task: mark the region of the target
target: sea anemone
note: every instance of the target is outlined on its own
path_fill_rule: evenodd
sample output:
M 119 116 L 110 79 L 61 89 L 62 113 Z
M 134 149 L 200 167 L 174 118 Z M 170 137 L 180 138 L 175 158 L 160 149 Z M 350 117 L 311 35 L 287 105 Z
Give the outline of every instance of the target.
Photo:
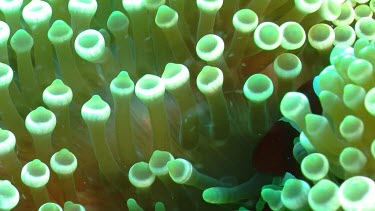
M 206 210 L 263 209 L 266 201 L 271 209 L 319 209 L 319 196 L 315 193 L 325 189 L 334 209 L 340 205 L 349 210 L 360 204 L 372 206 L 369 199 L 373 191 L 372 161 L 375 149 L 369 129 L 371 122 L 373 90 L 373 45 L 375 22 L 371 17 L 375 1 L 302 0 L 179 0 L 72 0 L 68 1 L 14 0 L 0 0 L 1 19 L 0 30 L 0 210 L 91 210 Z M 295 90 L 319 74 L 314 84 L 323 107 L 323 115 L 311 114 L 308 98 Z M 352 186 L 360 185 L 361 196 L 353 197 Z M 297 133 L 291 125 L 303 132 L 300 138 L 293 141 Z M 333 45 L 340 47 L 337 54 L 331 53 Z M 321 136 L 330 140 L 321 143 Z M 353 103 L 354 96 L 362 98 Z M 353 134 L 353 126 L 360 135 Z M 347 49 L 354 44 L 352 51 Z

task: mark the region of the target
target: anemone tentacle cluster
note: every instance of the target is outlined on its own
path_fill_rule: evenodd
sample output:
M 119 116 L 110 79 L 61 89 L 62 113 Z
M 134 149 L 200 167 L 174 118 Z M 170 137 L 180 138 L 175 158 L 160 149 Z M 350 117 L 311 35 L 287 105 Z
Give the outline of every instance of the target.
M 365 210 L 373 207 L 375 146 L 372 135 L 374 86 L 373 62 L 375 31 L 375 22 L 372 17 L 375 6 L 375 1 L 357 0 L 98 0 L 0 0 L 0 210 L 244 210 L 251 209 L 262 210 L 267 206 L 273 210 L 325 210 L 323 202 L 329 201 L 330 209 L 352 210 L 362 206 Z M 301 135 L 295 142 L 293 151 L 272 144 L 290 145 L 294 139 L 290 137 L 271 137 L 271 144 L 264 150 L 261 146 L 283 114 L 283 119 L 300 130 Z M 312 114 L 307 97 L 295 90 L 318 74 L 313 84 L 323 107 L 323 115 Z M 276 169 L 253 162 L 269 155 L 278 165 Z M 360 185 L 360 195 L 356 196 L 352 188 Z M 301 165 L 301 169 L 292 168 L 290 162 Z M 281 158 L 271 153 L 276 150 L 280 151 Z M 297 160 L 290 159 L 294 154 Z M 328 140 L 322 143 L 322 137 Z

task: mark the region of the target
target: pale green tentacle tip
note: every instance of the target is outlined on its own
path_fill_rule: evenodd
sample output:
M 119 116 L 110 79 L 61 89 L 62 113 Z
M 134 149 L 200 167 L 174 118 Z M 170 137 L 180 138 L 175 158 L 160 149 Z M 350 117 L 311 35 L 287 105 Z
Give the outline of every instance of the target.
M 363 169 L 365 166 L 367 162 L 367 158 L 365 154 L 360 150 L 354 147 L 346 147 L 341 153 L 339 159 L 339 161 L 344 170 L 351 173 L 360 173 Z
M 273 84 L 270 78 L 267 76 L 263 74 L 254 74 L 247 79 L 243 87 L 243 91 L 246 98 L 252 102 L 258 103 L 266 101 L 272 94 L 273 92 Z
M 13 72 L 12 68 L 8 65 L 0 62 L 0 89 L 7 89 L 12 81 L 13 77 Z
M 135 87 L 134 83 L 131 79 L 127 71 L 121 71 L 118 75 L 118 76 L 113 79 L 110 84 L 110 90 L 112 94 L 112 95 L 121 96 L 128 96 L 130 97 L 134 92 Z
M 223 0 L 197 0 L 197 5 L 199 9 L 200 10 L 211 13 L 216 13 L 221 8 L 223 4 Z
M 205 66 L 198 75 L 196 81 L 198 89 L 204 94 L 207 95 L 212 95 L 222 90 L 222 86 L 224 81 L 224 77 L 222 72 L 219 68 L 211 66 Z
M 294 50 L 300 48 L 305 42 L 306 38 L 306 34 L 304 30 L 300 24 L 296 22 L 284 22 L 280 27 L 280 29 L 282 33 L 282 40 L 280 46 L 287 50 Z
M 318 181 L 322 179 L 328 174 L 329 170 L 329 164 L 328 160 L 325 155 L 324 155 L 320 153 L 313 153 L 308 155 L 302 160 L 301 165 L 301 170 L 304 176 L 310 180 L 313 181 Z
M 355 32 L 358 38 L 364 38 L 370 40 L 371 40 L 375 39 L 375 20 L 371 17 L 362 17 L 364 18 L 360 18 L 355 24 Z
M 129 173 L 129 180 L 132 185 L 138 188 L 144 189 L 142 188 L 147 188 L 151 187 L 151 186 L 155 180 L 155 176 L 151 171 L 149 167 L 149 164 L 145 162 L 140 162 L 136 163 L 130 168 Z
M 135 89 L 135 93 L 138 98 L 143 102 L 146 104 L 153 103 L 155 100 L 160 99 L 164 96 L 165 91 L 165 87 L 164 82 L 160 77 L 154 75 L 148 74 L 147 74 L 140 78 L 136 84 Z
M 310 207 L 314 210 L 338 210 L 340 206 L 340 203 L 338 199 L 338 191 L 339 187 L 334 183 L 330 180 L 324 179 L 322 179 L 312 187 L 310 191 L 308 196 L 308 200 Z
M 72 90 L 59 79 L 55 79 L 50 86 L 49 86 L 44 90 L 43 95 L 43 102 L 50 108 L 59 108 L 67 106 L 70 104 L 73 98 L 73 94 Z
M 303 94 L 298 92 L 289 92 L 284 95 L 284 96 L 281 101 L 280 106 L 280 110 L 283 116 L 284 116 L 289 119 L 296 114 L 303 113 L 311 113 L 311 111 L 309 105 L 309 101 L 307 97 Z
M 32 37 L 28 32 L 23 29 L 20 29 L 15 32 L 15 34 L 11 37 L 10 44 L 11 46 L 16 53 L 20 53 L 29 51 L 32 49 L 34 42 Z
M 84 15 L 86 16 L 91 17 L 96 13 L 98 5 L 96 0 L 69 0 L 68 7 L 69 13 L 71 14 Z
M 157 176 L 161 176 L 168 175 L 169 171 L 167 165 L 167 164 L 169 161 L 174 160 L 174 158 L 172 154 L 166 151 L 155 150 L 152 155 L 149 162 L 149 166 L 150 170 L 153 174 Z
M 0 62 L 0 89 L 8 88 L 9 84 L 12 82 L 13 76 L 13 72 L 12 68 L 8 65 Z
M 21 178 L 24 184 L 31 188 L 40 188 L 46 185 L 49 180 L 50 175 L 50 171 L 46 164 L 45 164 L 38 159 L 34 159 L 34 160 L 26 164 L 22 169 L 21 174 Z
M 327 129 L 325 127 L 330 124 L 329 123 L 326 117 L 320 115 L 314 114 L 308 114 L 305 116 L 306 128 L 306 129 L 309 135 L 317 135 Z
M 176 11 L 169 7 L 165 5 L 163 5 L 158 8 L 155 19 L 155 22 L 158 27 L 162 29 L 167 29 L 171 27 L 176 25 L 178 22 L 178 14 Z
M 278 77 L 283 79 L 286 80 L 291 80 L 295 78 L 301 73 L 302 67 L 302 63 L 300 59 L 295 55 L 290 53 L 283 53 L 278 56 L 274 61 L 273 65 L 275 72 Z
M 126 30 L 127 32 L 129 25 L 129 20 L 127 16 L 121 12 L 119 11 L 113 11 L 109 17 L 107 22 L 107 26 L 108 28 L 112 33 Z
M 0 128 L 0 156 L 5 155 L 13 151 L 14 151 L 15 146 L 16 144 L 16 140 L 15 136 L 11 131 L 5 130 L 4 130 Z
M 295 4 L 295 5 L 298 9 L 300 11 L 307 14 L 315 12 L 321 7 L 323 0 L 294 0 Z
M 375 0 L 371 0 L 369 3 L 370 8 L 374 13 L 375 11 Z
M 273 50 L 280 46 L 283 36 L 282 37 L 282 32 L 279 26 L 276 24 L 272 22 L 263 22 L 255 29 L 254 36 L 254 41 L 256 45 L 260 48 L 264 50 Z
M 261 195 L 264 201 L 268 203 L 269 207 L 273 210 L 281 210 L 285 207 L 284 206 L 281 200 L 281 190 L 275 190 L 271 188 L 263 188 L 261 192 Z
M 375 158 L 375 140 L 373 140 L 371 144 L 370 149 L 372 157 L 373 158 Z
M 61 175 L 66 175 L 73 174 L 77 167 L 77 160 L 74 154 L 68 150 L 67 149 L 63 149 L 53 154 L 50 160 L 50 165 L 52 169 L 56 174 Z
M 23 0 L 0 0 L 0 10 L 4 13 L 15 11 L 17 11 L 21 9 L 23 2 Z
M 349 25 L 354 21 L 355 17 L 355 12 L 350 3 L 344 2 L 346 3 L 341 4 L 341 12 L 338 18 L 336 19 L 331 22 L 337 26 L 342 25 Z
M 162 202 L 158 202 L 156 203 L 155 204 L 155 211 L 165 211 L 166 209 L 163 203 Z
M 203 60 L 207 62 L 212 62 L 217 60 L 223 55 L 224 49 L 224 42 L 221 37 L 218 36 L 214 34 L 208 34 L 204 36 L 198 41 L 198 42 L 196 46 L 196 52 L 199 57 Z
M 82 106 L 81 113 L 82 117 L 86 123 L 105 123 L 108 119 L 110 115 L 111 111 L 110 106 L 104 101 L 103 101 L 99 95 L 96 95 L 92 96 L 90 100 L 89 100 Z
M 0 44 L 3 44 L 7 43 L 8 40 L 10 35 L 10 29 L 7 23 L 2 21 L 0 21 Z
M 169 90 L 174 90 L 189 82 L 190 76 L 190 75 L 189 71 L 187 67 L 181 64 L 172 63 L 168 63 L 165 67 L 164 71 L 162 75 L 162 78 L 165 84 L 166 89 Z
M 308 183 L 302 180 L 296 179 L 290 179 L 285 182 L 285 183 L 281 193 L 281 200 L 285 207 L 292 210 L 296 210 L 301 209 L 307 205 L 308 196 L 309 190 L 310 192 L 310 187 Z
M 76 204 L 70 201 L 66 201 L 64 204 L 64 211 L 85 211 L 85 209 L 82 205 L 78 204 Z
M 375 116 L 375 88 L 371 88 L 373 89 L 370 89 L 367 93 L 365 97 L 365 107 L 368 112 L 373 116 Z
M 169 174 L 173 181 L 179 184 L 183 184 L 187 182 L 190 178 L 192 174 L 193 170 L 193 168 L 192 164 L 188 161 L 184 159 L 180 158 L 173 160 L 168 162 L 167 165 L 169 172 Z
M 130 211 L 143 211 L 144 209 L 138 205 L 138 204 L 135 199 L 131 198 L 130 197 L 127 201 L 127 206 L 129 210 Z
M 362 120 L 355 116 L 351 115 L 347 115 L 340 124 L 339 129 L 340 132 L 343 137 L 349 142 L 356 142 L 362 140 L 362 136 L 364 132 L 364 124 Z
M 74 46 L 77 53 L 80 57 L 90 62 L 96 63 L 100 63 L 103 61 L 103 57 L 105 52 L 105 40 L 103 36 L 99 31 L 92 29 L 88 29 L 78 34 L 74 43 Z
M 14 186 L 7 180 L 0 180 L 0 210 L 10 210 L 17 206 L 18 203 L 20 198 L 19 193 L 15 186 Z
M 27 116 L 25 120 L 25 124 L 28 131 L 33 135 L 47 135 L 52 133 L 56 125 L 56 118 L 53 112 L 41 106 L 36 109 L 30 112 Z
M 156 10 L 161 6 L 165 4 L 166 0 L 144 0 L 144 5 L 147 10 Z
M 48 39 L 54 44 L 60 44 L 67 41 L 71 40 L 71 39 L 73 35 L 73 31 L 71 27 L 65 22 L 61 20 L 56 20 L 52 25 L 49 30 L 48 33 Z
M 253 11 L 249 9 L 243 9 L 236 12 L 233 17 L 232 22 L 235 29 L 243 33 L 249 33 L 255 30 L 258 25 L 259 21 L 257 14 Z
M 318 23 L 320 24 L 316 24 L 312 27 L 310 29 L 308 32 L 308 40 L 311 46 L 318 50 L 324 50 L 331 47 L 333 44 L 335 39 L 335 35 L 334 31 L 332 27 L 328 25 L 323 23 Z
M 57 204 L 52 202 L 46 202 L 48 203 L 44 203 L 41 207 L 39 207 L 38 211 L 63 211 L 63 210 L 60 205 Z
M 129 12 L 138 11 L 142 10 L 144 7 L 144 0 L 122 0 L 122 3 L 125 10 Z
M 218 189 L 216 188 L 218 187 L 213 187 L 211 188 L 205 189 L 202 194 L 202 198 L 208 203 L 215 204 L 222 204 L 223 202 L 221 200 L 222 197 L 220 196 L 222 195 Z
M 39 23 L 48 22 L 50 19 L 52 15 L 52 9 L 50 5 L 47 2 L 39 0 L 33 0 L 23 8 L 22 12 L 22 16 L 25 21 L 31 28 L 35 28 Z
M 369 5 L 358 5 L 355 9 L 355 19 L 357 20 L 363 17 L 371 17 L 373 16 L 373 12 L 370 7 Z
M 375 207 L 374 203 L 375 185 L 374 181 L 368 177 L 360 176 L 354 176 L 344 181 L 339 188 L 338 195 L 339 200 L 341 205 L 344 210 L 355 210 L 361 207 L 364 208 Z

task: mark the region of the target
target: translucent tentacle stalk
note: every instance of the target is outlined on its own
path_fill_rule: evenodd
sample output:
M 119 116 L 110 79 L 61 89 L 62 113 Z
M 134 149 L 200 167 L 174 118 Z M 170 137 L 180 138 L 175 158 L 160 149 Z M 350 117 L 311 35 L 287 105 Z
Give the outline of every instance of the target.
M 249 2 L 246 7 L 249 8 L 255 12 L 258 16 L 262 16 L 264 12 L 265 11 L 272 0 L 253 0 Z
M 8 23 L 1 21 L 0 22 L 0 62 L 4 63 L 9 64 L 8 51 L 8 47 L 7 47 L 9 36 L 10 38 L 10 29 Z
M 43 100 L 50 110 L 56 115 L 57 123 L 56 127 L 53 133 L 59 137 L 58 149 L 64 146 L 73 151 L 73 144 L 71 140 L 70 115 L 70 111 L 69 106 L 71 102 L 73 97 L 73 93 L 71 89 L 63 83 L 60 79 L 56 79 L 53 83 L 44 90 L 43 95 Z
M 128 186 L 128 182 L 124 179 L 126 175 L 121 169 L 117 163 L 106 141 L 105 129 L 105 125 L 110 115 L 110 108 L 108 104 L 104 101 L 97 95 L 94 95 L 91 99 L 82 106 L 81 113 L 82 117 L 86 124 L 89 130 L 90 136 L 93 143 L 93 147 L 97 160 L 99 164 L 99 168 L 101 172 L 105 177 L 113 186 L 122 190 Z
M 10 30 L 10 34 L 12 34 L 16 32 L 18 30 L 22 28 L 21 19 L 21 9 L 23 2 L 23 0 L 1 0 L 0 3 L 0 9 L 4 15 L 6 21 L 9 26 Z
M 71 20 L 70 24 L 73 30 L 74 35 L 73 39 L 81 32 L 85 30 L 90 28 L 90 24 L 93 17 L 97 10 L 98 5 L 96 0 L 69 0 L 68 7 L 69 12 L 70 14 Z
M 30 112 L 27 116 L 25 120 L 25 124 L 27 129 L 31 135 L 33 139 L 33 143 L 35 148 L 36 154 L 39 159 L 45 163 L 49 163 L 50 158 L 54 150 L 53 149 L 51 141 L 51 136 L 54 129 L 56 125 L 56 118 L 54 114 L 50 111 L 42 107 L 38 107 L 38 108 Z
M 147 11 L 142 0 L 123 0 L 123 6 L 129 17 L 131 25 L 132 37 L 134 44 L 134 48 L 136 71 L 138 77 L 142 77 L 144 75 L 148 73 L 153 73 L 154 67 L 155 67 L 153 59 L 153 51 L 151 47 L 152 45 L 152 40 L 148 39 L 150 35 L 150 31 L 147 22 Z
M 12 175 L 12 182 L 22 190 L 23 184 L 21 181 L 20 174 L 22 167 L 20 162 L 15 152 L 16 138 L 13 133 L 7 130 L 0 129 L 0 160 L 5 169 L 8 174 L 8 175 Z
M 52 14 L 52 9 L 50 5 L 46 2 L 42 1 L 32 1 L 25 6 L 22 12 L 22 16 L 23 18 L 30 28 L 33 36 L 34 44 L 35 70 L 38 78 L 38 82 L 43 89 L 49 85 L 55 78 L 53 62 L 52 55 L 52 48 L 51 44 L 48 40 L 47 34 L 49 27 L 49 22 L 51 18 Z
M 70 42 L 73 36 L 73 32 L 69 25 L 64 22 L 60 20 L 56 20 L 52 25 L 48 32 L 48 38 L 54 46 L 58 61 L 62 78 L 63 78 L 65 83 L 70 87 L 71 87 L 74 93 L 74 101 L 81 105 L 88 100 L 91 96 L 91 91 L 86 82 L 90 81 L 92 83 L 94 80 L 96 84 L 98 80 L 97 77 L 98 77 L 96 73 L 89 73 L 81 72 L 89 79 L 84 79 L 81 74 L 77 67 L 73 54 L 72 49 Z
M 152 38 L 153 49 L 154 53 L 154 57 L 156 69 L 156 73 L 160 74 L 163 72 L 165 64 L 167 64 L 170 60 L 170 59 L 173 55 L 170 48 L 165 48 L 163 44 L 167 42 L 167 38 L 164 35 L 162 30 L 159 28 L 155 21 L 151 21 L 150 26 L 150 30 Z M 147 9 L 149 18 L 151 20 L 156 20 L 156 15 L 159 10 L 159 8 L 165 4 L 166 0 L 148 0 L 150 1 L 145 1 L 145 8 Z
M 197 147 L 199 142 L 199 124 L 198 115 L 196 109 L 196 102 L 194 98 L 193 92 L 190 85 L 190 77 L 189 72 L 186 66 L 180 64 L 168 63 L 165 68 L 162 78 L 164 80 L 166 88 L 174 97 L 177 101 L 179 105 L 181 113 L 181 123 L 179 135 L 179 141 L 182 147 L 186 149 L 191 149 Z
M 302 131 L 306 132 L 305 116 L 311 113 L 311 111 L 308 98 L 303 94 L 302 93 L 294 92 L 289 92 L 284 95 L 284 96 L 280 104 L 280 109 L 281 113 L 283 116 L 297 124 L 297 125 Z
M 228 187 L 228 184 L 226 184 L 220 181 L 201 173 L 194 168 L 190 162 L 184 159 L 180 158 L 176 159 L 168 162 L 167 165 L 169 172 L 169 174 L 173 181 L 179 184 L 182 184 L 192 186 L 197 188 L 201 190 L 204 190 L 211 187 Z
M 114 79 L 112 81 L 110 85 L 110 89 L 114 102 L 115 121 L 117 145 L 120 159 L 126 166 L 130 167 L 133 162 L 138 161 L 138 157 L 134 143 L 133 144 L 134 138 L 131 122 L 130 105 L 130 101 L 132 96 L 134 92 L 134 83 L 131 79 L 126 71 L 121 71 L 119 75 Z
M 105 41 L 103 35 L 99 31 L 91 29 L 87 29 L 89 30 L 82 31 L 77 37 L 74 43 L 75 50 L 80 57 L 90 62 L 100 64 L 103 74 L 107 82 L 110 82 L 120 71 L 115 62 L 112 53 L 109 48 L 105 46 Z
M 280 99 L 281 100 L 284 95 L 289 91 L 293 91 L 296 89 L 295 84 L 295 79 L 300 75 L 302 68 L 302 63 L 300 59 L 295 55 L 290 53 L 285 53 L 280 55 L 274 60 L 273 67 L 278 80 L 277 81 L 277 93 L 278 99 Z
M 273 84 L 270 78 L 265 75 L 261 74 L 254 74 L 248 78 L 243 87 L 243 91 L 245 96 L 248 100 L 249 112 L 249 123 L 248 127 L 250 131 L 251 131 L 253 135 L 258 136 L 265 133 L 270 128 L 272 124 L 272 120 L 270 114 L 268 106 L 269 99 L 273 92 Z
M 16 53 L 17 57 L 18 72 L 18 76 L 21 90 L 23 95 L 31 97 L 27 99 L 32 106 L 35 106 L 40 103 L 41 92 L 34 69 L 31 56 L 31 50 L 34 44 L 33 38 L 25 30 L 21 29 L 14 33 L 14 34 L 10 41 L 11 46 Z
M 135 93 L 140 100 L 146 105 L 149 113 L 153 136 L 153 149 L 169 151 L 171 145 L 171 141 L 169 125 L 167 119 L 164 101 L 165 86 L 163 80 L 156 76 L 147 74 L 140 79 L 138 81 L 135 88 Z
M 212 187 L 207 189 L 203 191 L 202 197 L 206 202 L 216 204 L 225 204 L 234 203 L 241 200 L 255 198 L 258 194 L 262 187 L 264 185 L 268 184 L 272 182 L 272 177 L 268 175 L 264 175 L 258 173 L 246 182 L 234 187 L 229 188 L 223 187 Z
M 236 70 L 239 66 L 242 59 L 245 51 L 249 44 L 249 36 L 255 29 L 258 25 L 258 17 L 254 11 L 247 9 L 243 9 L 236 12 L 233 17 L 232 21 L 235 31 L 227 53 L 227 57 L 226 60 L 229 66 Z
M 74 154 L 70 152 L 70 151 L 66 149 L 63 149 L 53 154 L 50 160 L 50 164 L 51 168 L 57 175 L 59 180 L 60 186 L 62 190 L 65 202 L 66 201 L 71 201 L 78 202 L 77 192 L 75 186 L 75 180 L 73 174 L 77 167 L 77 160 Z
M 230 131 L 229 118 L 228 108 L 222 89 L 223 81 L 224 79 L 222 71 L 218 68 L 210 66 L 205 66 L 199 74 L 196 80 L 198 89 L 204 94 L 208 103 L 211 116 L 211 124 L 209 127 L 209 136 L 215 140 L 215 145 L 221 145 L 225 143 Z
M 0 105 L 0 111 L 2 114 L 2 118 L 5 124 L 15 135 L 18 139 L 17 146 L 18 150 L 25 152 L 30 151 L 31 143 L 31 138 L 24 124 L 24 121 L 18 112 L 10 97 L 8 88 L 13 78 L 13 71 L 10 66 L 6 65 L 7 64 L 0 63 L 0 98 L 2 102 Z
M 136 189 L 140 204 L 147 206 L 149 204 L 148 202 L 152 200 L 151 185 L 154 183 L 156 176 L 150 171 L 149 164 L 144 162 L 139 162 L 137 163 L 136 163 L 130 168 L 129 173 L 129 180 L 130 182 Z
M 160 6 L 156 14 L 155 21 L 156 25 L 162 30 L 165 36 L 169 46 L 172 52 L 174 57 L 178 63 L 184 64 L 189 67 L 189 69 L 193 75 L 197 75 L 199 70 L 198 70 L 193 57 L 190 52 L 181 32 L 177 24 L 180 22 L 179 19 L 180 17 L 178 13 L 169 7 L 165 5 Z
M 198 40 L 202 37 L 207 34 L 213 33 L 213 28 L 215 20 L 216 15 L 219 10 L 222 6 L 223 4 L 223 0 L 197 0 L 197 5 L 200 12 L 199 20 L 198 24 L 197 33 L 197 40 Z
M 132 53 L 130 36 L 128 31 L 129 25 L 129 21 L 128 17 L 124 14 L 118 11 L 114 11 L 109 17 L 107 22 L 107 26 L 110 31 L 114 36 L 114 41 L 116 48 L 118 61 L 121 68 L 127 71 L 132 75 L 136 74 L 135 73 L 135 63 Z

